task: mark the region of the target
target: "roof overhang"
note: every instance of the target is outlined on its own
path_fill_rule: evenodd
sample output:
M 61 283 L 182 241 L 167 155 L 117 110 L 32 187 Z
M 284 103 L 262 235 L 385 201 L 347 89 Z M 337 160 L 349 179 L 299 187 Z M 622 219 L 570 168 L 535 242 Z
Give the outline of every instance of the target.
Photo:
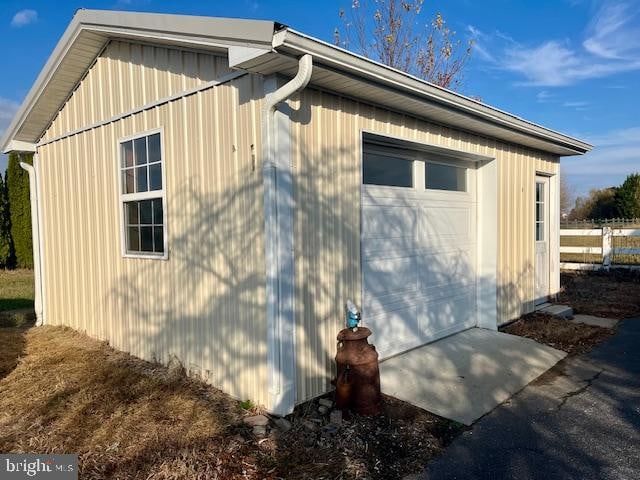
M 585 154 L 593 147 L 587 143 L 546 128 L 446 89 L 303 34 L 275 22 L 176 15 L 88 10 L 78 10 L 16 115 L 0 145 L 5 152 L 15 148 L 16 141 L 36 144 L 54 117 L 110 39 L 120 39 L 227 53 L 231 67 L 262 74 L 277 73 L 293 77 L 297 70 L 299 56 L 310 53 L 314 58 L 314 71 L 310 84 L 315 87 L 354 98 L 443 125 L 491 138 L 526 146 L 561 156 Z
M 113 39 L 127 39 L 134 41 L 225 53 L 236 46 L 243 50 L 248 48 L 263 51 L 271 49 L 274 31 L 279 25 L 270 21 L 219 18 L 147 13 L 88 10 L 80 9 L 76 13 L 46 63 L 16 114 L 0 143 L 0 149 L 5 153 L 13 150 L 15 141 L 36 143 L 109 41 Z
M 274 51 L 255 58 L 239 66 L 246 69 L 263 73 L 278 72 L 293 76 L 297 67 L 297 57 L 303 54 L 311 54 L 314 58 L 314 73 L 309 84 L 385 107 L 393 111 L 414 115 L 448 127 L 453 127 L 487 137 L 526 146 L 554 154 L 564 156 L 584 154 L 593 148 L 590 144 L 544 127 L 462 95 L 437 86 L 398 70 L 393 69 L 348 51 L 287 28 L 274 34 Z

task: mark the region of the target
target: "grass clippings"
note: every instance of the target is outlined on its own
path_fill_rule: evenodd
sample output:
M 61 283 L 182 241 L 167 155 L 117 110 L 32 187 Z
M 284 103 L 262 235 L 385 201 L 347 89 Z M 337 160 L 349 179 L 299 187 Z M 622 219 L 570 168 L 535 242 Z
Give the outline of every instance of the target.
M 505 333 L 529 338 L 541 343 L 566 352 L 570 355 L 578 355 L 588 352 L 595 346 L 612 335 L 614 331 L 610 329 L 571 322 L 566 319 L 560 319 L 550 315 L 536 312 L 527 315 L 500 329 Z
M 591 272 L 569 272 L 561 274 L 561 291 L 557 302 L 569 305 L 574 309 L 574 313 L 592 315 L 602 317 L 618 319 L 640 317 L 640 271 L 628 270 L 612 270 L 608 272 L 603 271 Z
M 29 329 L 0 328 L 0 452 L 78 453 L 80 461 L 80 479 L 313 479 L 400 478 L 406 474 L 417 472 L 460 431 L 461 426 L 390 397 L 385 397 L 385 413 L 377 417 L 350 417 L 337 429 L 328 428 L 328 416 L 320 415 L 315 401 L 300 406 L 290 418 L 292 429 L 284 433 L 274 428 L 265 439 L 255 437 L 241 419 L 260 411 L 256 408 L 251 412 L 242 409 L 240 403 L 205 383 L 180 374 L 181 370 L 143 361 L 67 328 L 48 326 Z
M 34 280 L 33 271 L 21 269 L 15 270 L 8 270 L 0 269 L 0 312 L 5 311 L 33 307 L 34 291 Z

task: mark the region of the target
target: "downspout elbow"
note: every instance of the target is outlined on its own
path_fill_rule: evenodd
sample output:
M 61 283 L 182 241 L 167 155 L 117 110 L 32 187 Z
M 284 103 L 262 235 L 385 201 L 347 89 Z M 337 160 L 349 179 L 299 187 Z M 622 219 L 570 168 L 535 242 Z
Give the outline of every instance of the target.
M 299 60 L 299 66 L 296 76 L 280 88 L 266 96 L 263 111 L 263 126 L 266 136 L 265 148 L 266 152 L 264 164 L 264 168 L 271 168 L 275 167 L 275 162 L 270 153 L 272 140 L 271 119 L 275 111 L 278 104 L 287 99 L 295 93 L 305 88 L 308 84 L 311 78 L 313 67 L 313 60 L 311 54 L 305 54 Z
M 313 68 L 313 62 L 311 54 L 304 54 L 299 60 L 299 67 L 296 76 L 279 89 L 266 96 L 265 113 L 269 114 L 274 112 L 277 104 L 285 100 L 298 91 L 304 89 L 310 81 Z

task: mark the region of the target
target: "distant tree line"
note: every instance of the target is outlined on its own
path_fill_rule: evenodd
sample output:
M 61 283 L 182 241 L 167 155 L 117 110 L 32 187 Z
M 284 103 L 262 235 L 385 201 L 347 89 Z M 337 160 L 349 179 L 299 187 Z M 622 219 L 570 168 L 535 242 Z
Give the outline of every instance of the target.
M 640 218 L 640 174 L 630 174 L 620 186 L 601 189 L 592 189 L 586 197 L 578 197 L 573 208 L 568 215 L 568 220 L 608 219 L 615 218 Z
M 33 268 L 33 253 L 30 202 L 29 183 L 28 173 L 19 166 L 21 161 L 32 163 L 32 156 L 10 154 L 7 169 L 3 177 L 0 173 L 0 268 L 8 269 L 17 268 Z

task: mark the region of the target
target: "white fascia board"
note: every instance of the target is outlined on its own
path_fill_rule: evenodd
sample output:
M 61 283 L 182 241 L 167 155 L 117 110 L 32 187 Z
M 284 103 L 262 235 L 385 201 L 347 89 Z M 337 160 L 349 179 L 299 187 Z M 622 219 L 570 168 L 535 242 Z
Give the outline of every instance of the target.
M 593 146 L 583 141 L 549 129 L 506 112 L 430 83 L 396 69 L 392 68 L 288 28 L 274 34 L 274 48 L 284 52 L 288 50 L 301 54 L 308 53 L 312 54 L 317 64 L 322 64 L 371 80 L 376 83 L 388 85 L 400 90 L 417 95 L 427 100 L 505 128 L 519 132 L 565 148 L 568 154 L 577 155 L 587 153 Z
M 269 49 L 258 48 L 242 46 L 231 46 L 228 50 L 228 55 L 229 67 L 243 69 L 247 68 L 257 60 L 273 52 L 273 50 Z
M 36 153 L 36 147 L 34 143 L 32 143 L 16 140 L 10 140 L 5 146 L 1 153 L 8 154 L 13 152 L 20 153 Z

